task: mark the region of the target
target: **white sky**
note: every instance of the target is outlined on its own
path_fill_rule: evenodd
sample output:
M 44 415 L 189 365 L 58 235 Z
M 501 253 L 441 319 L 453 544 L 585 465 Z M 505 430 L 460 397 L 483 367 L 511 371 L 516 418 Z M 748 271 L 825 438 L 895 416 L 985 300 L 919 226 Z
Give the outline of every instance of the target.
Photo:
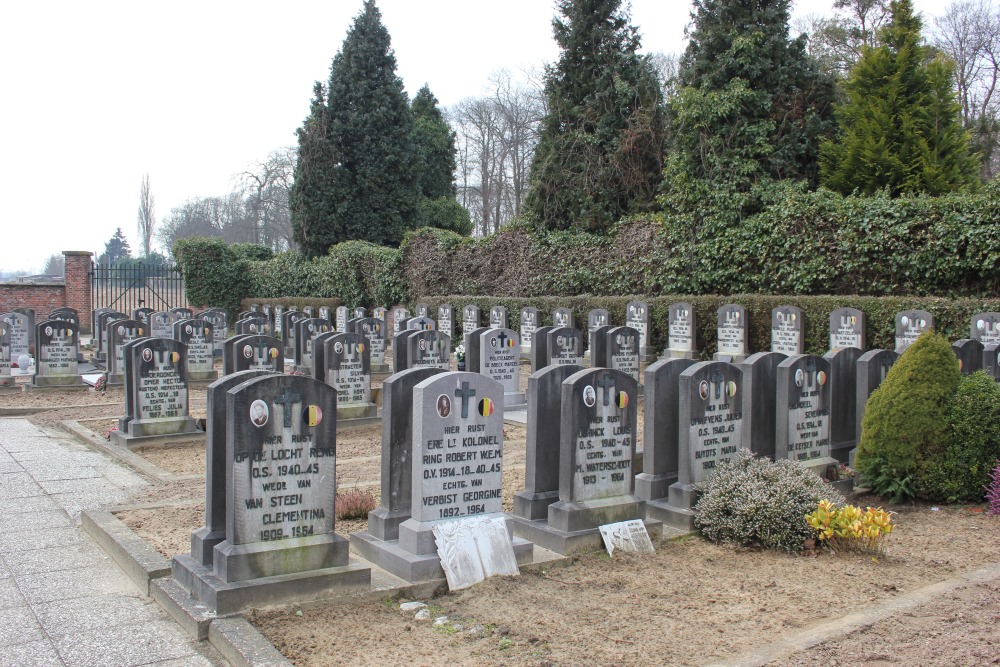
M 224 195 L 231 190 L 233 176 L 274 149 L 295 143 L 294 132 L 307 113 L 313 81 L 327 81 L 331 61 L 362 5 L 362 0 L 334 0 L 279 3 L 250 0 L 94 1 L 6 2 L 0 29 L 0 188 L 5 202 L 0 245 L 0 271 L 40 271 L 47 257 L 65 250 L 100 251 L 119 225 L 135 251 L 139 245 L 135 225 L 142 174 L 149 172 L 158 221 L 190 197 Z M 553 0 L 378 0 L 407 92 L 411 97 L 426 82 L 444 107 L 483 92 L 490 74 L 503 67 L 515 72 L 553 60 L 557 54 L 551 35 Z M 644 51 L 680 52 L 690 9 L 687 0 L 632 0 L 632 21 L 642 32 Z M 793 16 L 830 13 L 832 0 L 796 0 Z M 914 0 L 927 25 L 949 5 L 948 0 Z

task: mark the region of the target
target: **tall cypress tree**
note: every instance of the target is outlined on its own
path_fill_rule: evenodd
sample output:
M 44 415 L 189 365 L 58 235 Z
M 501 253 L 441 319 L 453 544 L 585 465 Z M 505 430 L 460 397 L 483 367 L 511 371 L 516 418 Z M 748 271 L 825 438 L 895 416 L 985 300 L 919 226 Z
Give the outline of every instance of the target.
M 313 110 L 299 134 L 300 150 L 304 141 L 316 154 L 300 155 L 296 171 L 296 183 L 292 198 L 293 223 L 304 254 L 310 257 L 325 253 L 331 244 L 357 239 L 388 245 L 398 245 L 406 231 L 416 224 L 419 198 L 417 157 L 413 140 L 413 119 L 401 79 L 395 74 L 396 62 L 388 34 L 374 0 L 365 0 L 363 10 L 356 18 L 332 64 L 325 109 L 320 112 L 319 92 L 313 102 Z
M 921 43 L 921 18 L 914 14 L 910 0 L 896 0 L 891 5 L 891 21 L 880 33 L 880 46 L 866 50 L 853 69 L 845 86 L 846 103 L 836 111 L 842 136 L 823 144 L 821 158 L 823 184 L 844 194 L 858 190 L 866 195 L 886 188 L 892 196 L 921 192 L 934 195 L 976 186 L 977 164 L 969 149 L 970 137 L 960 123 L 960 108 L 951 85 L 951 65 Z
M 556 64 L 547 68 L 545 84 L 548 112 L 541 122 L 539 141 L 535 151 L 525 209 L 547 228 L 602 231 L 624 215 L 652 207 L 662 168 L 663 110 L 658 81 L 648 59 L 637 54 L 641 39 L 618 0 L 559 0 L 559 15 L 553 21 L 554 37 L 562 52 Z
M 439 109 L 438 102 L 426 83 L 414 97 L 411 106 L 414 119 L 414 139 L 420 165 L 420 190 L 423 197 L 431 199 L 455 195 L 454 175 L 456 166 L 456 155 L 455 134 Z

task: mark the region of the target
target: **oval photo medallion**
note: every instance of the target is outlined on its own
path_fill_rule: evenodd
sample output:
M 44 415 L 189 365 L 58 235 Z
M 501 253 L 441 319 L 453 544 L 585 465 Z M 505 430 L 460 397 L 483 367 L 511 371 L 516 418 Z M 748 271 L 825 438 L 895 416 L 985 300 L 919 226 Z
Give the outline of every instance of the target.
M 250 418 L 253 424 L 258 427 L 262 427 L 269 421 L 269 407 L 265 401 L 258 399 L 251 403 L 250 410 Z

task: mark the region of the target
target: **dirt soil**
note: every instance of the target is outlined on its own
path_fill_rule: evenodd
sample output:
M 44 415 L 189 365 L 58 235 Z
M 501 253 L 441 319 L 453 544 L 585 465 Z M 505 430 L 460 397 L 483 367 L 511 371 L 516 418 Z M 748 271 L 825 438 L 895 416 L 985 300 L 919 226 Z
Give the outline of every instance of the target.
M 348 599 L 325 605 L 253 613 L 252 621 L 295 665 L 503 665 L 511 667 L 553 667 L 557 665 L 698 665 L 733 658 L 780 638 L 989 564 L 1000 562 L 1000 517 L 987 517 L 980 507 L 893 506 L 900 527 L 889 538 L 888 556 L 876 562 L 871 557 L 799 556 L 714 545 L 696 537 L 658 543 L 656 555 L 641 557 L 596 553 L 577 557 L 566 567 L 524 572 L 518 577 L 492 579 L 466 590 L 426 600 L 434 617 L 449 617 L 439 628 L 398 611 L 399 600 Z M 952 666 L 999 664 L 1000 579 L 984 585 L 962 587 L 928 605 L 875 624 L 853 636 L 825 643 L 773 664 L 786 666 L 923 664 Z M 204 524 L 204 449 L 198 446 L 136 452 L 173 475 L 195 475 L 187 479 L 162 479 L 131 500 L 157 506 L 118 512 L 117 516 L 166 557 L 189 551 L 191 531 Z M 358 485 L 378 500 L 380 426 L 371 426 L 338 432 L 338 487 L 343 493 Z M 83 423 L 97 432 L 122 414 L 122 390 L 111 389 L 106 395 L 80 391 L 75 405 L 30 416 L 32 422 L 51 426 L 62 420 L 103 418 Z M 514 493 L 524 486 L 525 428 L 505 425 L 504 509 L 510 511 Z M 344 535 L 366 528 L 365 519 L 338 520 L 337 533 Z M 3 405 L 42 404 L 29 394 L 6 394 Z M 204 414 L 204 389 L 191 389 L 191 414 Z M 120 400 L 118 407 L 93 404 Z

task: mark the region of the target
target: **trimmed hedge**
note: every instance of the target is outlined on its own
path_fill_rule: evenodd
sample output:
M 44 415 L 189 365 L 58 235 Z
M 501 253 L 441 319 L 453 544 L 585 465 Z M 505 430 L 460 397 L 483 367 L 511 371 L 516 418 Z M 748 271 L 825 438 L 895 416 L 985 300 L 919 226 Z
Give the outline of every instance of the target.
M 192 238 L 177 241 L 173 249 L 173 254 L 185 279 L 185 290 L 188 301 L 196 308 L 208 306 L 220 307 L 233 314 L 238 312 L 241 299 L 251 291 L 250 268 L 258 260 L 268 260 L 272 254 L 267 248 L 250 244 L 228 244 L 220 238 Z
M 282 297 L 278 298 L 244 298 L 241 303 L 240 311 L 250 311 L 250 304 L 260 304 L 283 305 L 287 308 L 293 307 L 301 311 L 304 307 L 311 306 L 318 310 L 321 306 L 326 306 L 332 309 L 340 306 L 344 303 L 338 298 L 325 299 L 306 297 Z
M 895 349 L 895 315 L 903 310 L 914 309 L 926 310 L 935 316 L 935 328 L 952 341 L 968 337 L 972 314 L 983 311 L 1000 310 L 1000 299 L 844 296 L 782 296 L 745 294 L 728 296 L 705 296 L 677 295 L 646 298 L 633 296 L 613 297 L 539 297 L 535 298 L 447 296 L 427 296 L 413 301 L 428 304 L 435 319 L 437 306 L 450 302 L 456 309 L 456 320 L 460 321 L 462 308 L 469 304 L 479 306 L 485 319 L 490 307 L 498 305 L 507 307 L 514 329 L 519 328 L 519 314 L 522 307 L 535 306 L 540 312 L 540 326 L 552 325 L 551 313 L 557 306 L 573 309 L 576 327 L 585 331 L 587 311 L 597 308 L 607 309 L 614 325 L 624 325 L 627 303 L 635 298 L 649 303 L 651 345 L 658 350 L 666 348 L 668 310 L 671 303 L 686 301 L 693 306 L 697 320 L 696 344 L 703 358 L 709 358 L 716 349 L 716 311 L 722 304 L 735 303 L 746 307 L 748 320 L 748 344 L 750 352 L 770 350 L 771 309 L 784 305 L 796 306 L 802 309 L 806 328 L 805 345 L 807 353 L 822 354 L 829 349 L 829 313 L 840 307 L 856 307 L 866 313 L 866 342 L 868 349 Z

